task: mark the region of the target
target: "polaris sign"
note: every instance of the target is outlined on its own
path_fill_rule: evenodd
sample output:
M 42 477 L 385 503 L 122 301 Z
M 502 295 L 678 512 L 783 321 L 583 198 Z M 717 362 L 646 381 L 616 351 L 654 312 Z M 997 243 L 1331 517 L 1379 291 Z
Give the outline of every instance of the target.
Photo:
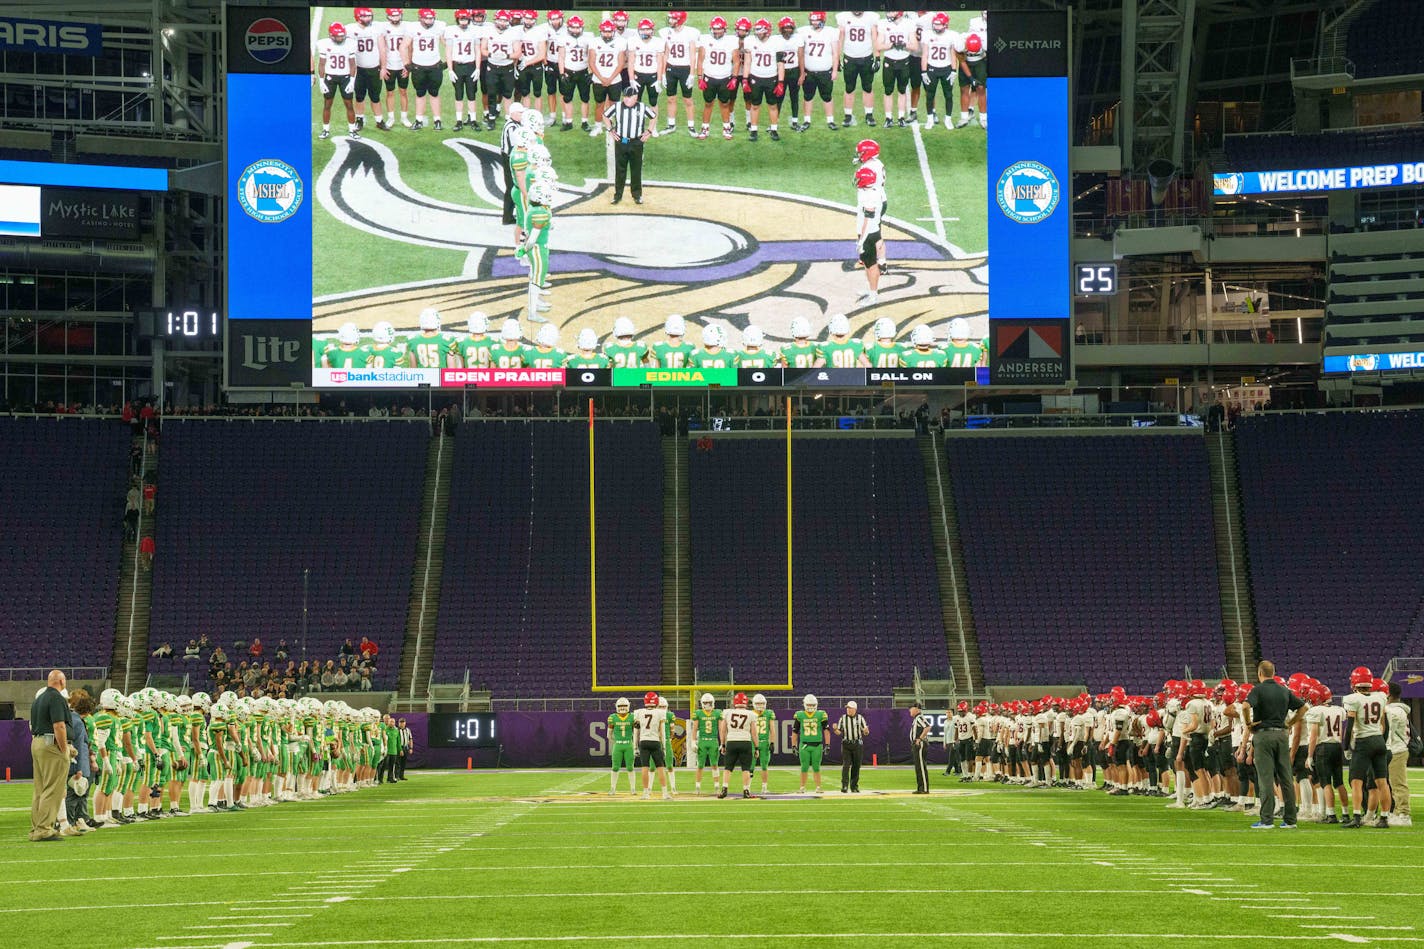
M 9 17 L 0 17 L 0 50 L 15 50 L 72 55 L 97 56 L 102 50 L 102 27 L 97 24 L 84 24 L 68 22 L 24 19 Z

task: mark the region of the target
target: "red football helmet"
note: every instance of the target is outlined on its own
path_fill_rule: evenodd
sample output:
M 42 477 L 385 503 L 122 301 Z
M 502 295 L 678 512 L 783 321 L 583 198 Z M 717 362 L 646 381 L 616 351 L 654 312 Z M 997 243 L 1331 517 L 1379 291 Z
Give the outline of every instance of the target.
M 504 20 L 507 24 L 510 19 L 510 13 L 506 10 L 501 9 L 496 11 L 494 18 L 495 21 Z
M 486 8 L 471 8 L 471 12 L 474 19 L 481 20 L 487 16 L 487 12 Z
M 720 30 L 724 32 L 727 28 L 727 22 L 722 16 L 716 16 L 710 21 L 709 28 L 714 31 Z
M 1373 690 L 1377 692 L 1388 692 L 1388 684 L 1382 679 L 1376 676 L 1372 681 Z
M 472 20 L 472 11 L 466 8 L 460 8 L 455 11 L 454 16 L 455 20 L 458 22 L 462 20 Z
M 734 696 L 732 701 L 734 707 L 745 707 L 748 703 L 747 696 L 742 692 L 737 692 Z
M 941 31 L 948 27 L 949 23 L 949 19 L 947 15 L 943 13 L 937 13 L 932 20 L 932 27 L 937 31 Z
M 577 29 L 582 30 L 584 26 L 584 22 L 582 18 L 576 15 L 574 15 L 569 18 L 567 26 L 571 30 Z
M 523 17 L 525 21 L 533 23 L 537 22 L 538 16 L 537 11 L 530 9 L 523 10 Z
M 812 26 L 819 24 L 824 25 L 826 21 L 826 11 L 813 11 L 809 14 L 808 21 Z
M 1362 666 L 1354 668 L 1350 675 L 1350 683 L 1352 687 L 1357 687 L 1361 685 L 1372 685 L 1374 677 L 1372 671 L 1367 667 Z
M 653 21 L 649 18 L 645 18 L 640 20 L 637 26 L 638 31 L 641 33 L 646 30 L 648 35 L 651 35 L 655 28 Z
M 558 9 L 549 10 L 546 16 L 547 20 L 552 23 L 557 20 L 562 20 L 564 16 L 563 12 Z
M 668 12 L 667 19 L 669 26 L 676 28 L 680 28 L 686 23 L 688 15 L 686 11 L 680 10 L 673 10 Z
M 855 162 L 862 163 L 876 157 L 880 154 L 880 147 L 876 141 L 868 139 L 864 139 L 857 143 L 855 147 Z
M 614 30 L 614 23 L 610 20 L 605 20 L 600 23 L 599 29 L 601 33 L 606 32 L 611 34 Z
M 344 41 L 347 35 L 345 27 L 340 23 L 332 23 L 328 30 L 329 35 L 332 40 L 339 42 Z
M 735 30 L 739 36 L 744 36 L 750 32 L 752 24 L 749 18 L 745 17 L 739 17 L 735 23 Z
M 646 707 L 656 707 L 658 704 L 658 694 L 654 691 L 648 691 L 644 697 L 644 702 Z
M 758 19 L 755 23 L 753 27 L 756 34 L 764 38 L 771 32 L 771 25 L 769 21 L 765 19 Z
M 783 31 L 789 29 L 794 31 L 796 27 L 795 21 L 791 16 L 781 17 L 778 23 L 778 29 Z
M 432 8 L 421 8 L 418 13 L 419 19 L 423 22 L 433 22 L 436 16 L 436 11 Z
M 353 9 L 353 18 L 364 25 L 369 25 L 373 17 L 373 12 L 372 8 L 366 7 L 357 7 Z
M 626 26 L 629 20 L 628 14 L 622 10 L 618 10 L 612 14 L 611 20 L 616 24 L 621 24 Z
M 386 15 L 389 20 L 400 20 L 403 16 L 403 8 L 386 8 Z
M 982 51 L 983 47 L 982 41 L 980 37 L 977 33 L 970 33 L 965 38 L 965 49 L 967 53 L 978 53 Z
M 876 184 L 877 178 L 875 173 L 872 169 L 864 168 L 859 168 L 854 173 L 854 182 L 857 187 L 862 189 L 872 187 Z

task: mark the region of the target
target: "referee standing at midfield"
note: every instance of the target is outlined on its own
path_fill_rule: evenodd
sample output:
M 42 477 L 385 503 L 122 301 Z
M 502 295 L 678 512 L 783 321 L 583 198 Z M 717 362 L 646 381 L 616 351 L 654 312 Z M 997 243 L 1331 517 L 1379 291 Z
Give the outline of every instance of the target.
M 504 173 L 505 191 L 503 206 L 503 223 L 516 227 L 516 243 L 520 241 L 519 227 L 514 215 L 513 193 L 515 186 L 510 160 L 514 147 L 513 139 L 516 127 L 522 124 L 524 106 L 516 101 L 509 104 L 501 136 L 501 161 Z
M 910 731 L 912 758 L 915 769 L 917 787 L 913 794 L 929 794 L 928 781 L 927 747 L 928 737 L 931 730 L 931 722 L 928 716 L 924 714 L 918 704 L 913 704 L 909 710 L 912 720 Z
M 858 781 L 863 759 L 863 743 L 869 733 L 869 728 L 865 718 L 858 715 L 858 707 L 856 701 L 848 701 L 845 707 L 845 713 L 834 726 L 834 731 L 841 739 L 842 761 L 841 793 L 859 793 Z
M 604 113 L 604 124 L 614 137 L 615 173 L 615 186 L 612 204 L 618 204 L 622 200 L 626 180 L 631 176 L 631 191 L 635 203 L 642 204 L 642 171 L 644 143 L 651 137 L 656 120 L 656 110 L 639 102 L 641 88 L 635 83 L 629 83 L 623 90 L 621 102 L 608 106 Z

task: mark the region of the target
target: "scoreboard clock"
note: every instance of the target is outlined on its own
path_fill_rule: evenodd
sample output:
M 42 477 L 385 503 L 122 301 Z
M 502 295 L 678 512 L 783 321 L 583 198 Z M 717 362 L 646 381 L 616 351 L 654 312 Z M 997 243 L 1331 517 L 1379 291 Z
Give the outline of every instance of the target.
M 428 720 L 428 744 L 434 748 L 490 748 L 498 746 L 497 717 L 494 712 L 473 712 L 469 713 L 431 713 Z
M 218 312 L 211 309 L 171 309 L 158 311 L 155 315 L 155 335 L 170 340 L 214 341 L 221 339 L 221 320 Z
M 1116 263 L 1088 263 L 1074 265 L 1074 279 L 1075 295 L 1082 296 L 1112 295 L 1118 291 L 1118 268 Z

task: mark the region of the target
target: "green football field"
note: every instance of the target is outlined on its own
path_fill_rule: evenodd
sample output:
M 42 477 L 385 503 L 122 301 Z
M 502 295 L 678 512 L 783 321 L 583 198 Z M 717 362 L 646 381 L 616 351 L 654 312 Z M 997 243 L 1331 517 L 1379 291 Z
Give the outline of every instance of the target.
M 675 134 L 661 135 L 646 146 L 646 204 L 610 206 L 610 147 L 580 131 L 577 99 L 572 132 L 552 127 L 545 137 L 564 193 L 552 233 L 556 309 L 550 316 L 569 339 L 584 325 L 606 334 L 617 315 L 633 318 L 640 334 L 653 331 L 670 311 L 684 313 L 696 323 L 718 321 L 734 332 L 752 321 L 780 340 L 792 316 L 807 316 L 819 332 L 828 313 L 849 312 L 857 331 L 884 315 L 904 326 L 923 321 L 938 327 L 956 315 L 982 323 L 987 315 L 986 132 L 975 124 L 963 129 L 865 128 L 857 92 L 854 128 L 829 131 L 818 101 L 809 132 L 789 132 L 789 108 L 783 108 L 780 143 L 769 141 L 764 108 L 759 142 L 748 141 L 742 103 L 735 105 L 736 137 L 723 141 L 715 107 L 709 140 L 690 138 L 681 106 Z M 455 104 L 448 78 L 440 92 L 444 128 L 376 130 L 370 112 L 360 142 L 348 141 L 343 104 L 335 99 L 330 140 L 320 140 L 321 88 L 313 86 L 315 330 L 325 335 L 349 319 L 366 332 L 379 320 L 389 320 L 401 331 L 413 328 L 419 308 L 432 305 L 459 320 L 476 307 L 495 317 L 520 316 L 524 278 L 508 259 L 509 229 L 497 223 L 503 176 L 496 163 L 500 130 L 455 130 Z M 879 304 L 854 312 L 866 278 L 854 269 L 850 248 L 855 236 L 853 146 L 867 135 L 878 140 L 887 172 L 889 212 L 886 231 L 898 272 L 884 281 Z M 314 13 L 315 35 L 324 37 L 330 21 L 350 17 L 348 7 L 324 7 Z M 780 242 L 804 244 L 755 263 L 757 251 Z M 661 28 L 667 12 L 629 11 L 632 24 L 646 14 Z M 696 11 L 688 22 L 704 32 L 713 12 Z M 841 121 L 843 84 L 837 81 L 832 114 Z M 970 12 L 951 13 L 951 29 L 966 29 Z M 579 11 L 595 35 L 600 11 Z M 883 95 L 877 82 L 874 114 L 883 121 Z M 441 21 L 453 22 L 452 9 L 437 8 Z M 723 255 L 713 250 L 721 240 L 735 245 Z M 776 21 L 781 13 L 753 13 Z M 658 105 L 662 129 L 666 100 Z M 709 248 L 703 260 L 692 248 Z
M 1240 813 L 1167 811 L 1157 799 L 1107 799 L 1100 793 L 966 786 L 935 772 L 929 797 L 908 795 L 913 776 L 902 767 L 867 770 L 861 796 L 751 800 L 692 797 L 690 773 L 680 773 L 681 796 L 670 803 L 608 796 L 606 771 L 412 773 L 408 783 L 305 803 L 133 825 L 50 844 L 27 843 L 29 784 L 0 785 L 2 946 L 29 947 L 65 942 L 114 949 L 247 949 L 251 947 L 641 945 L 820 947 L 983 946 L 987 947 L 1412 944 L 1424 942 L 1424 849 L 1415 829 L 1359 830 L 1304 824 L 1295 833 L 1251 831 Z M 796 776 L 780 769 L 772 774 L 772 792 L 794 793 Z M 1424 793 L 1424 774 L 1411 777 L 1415 798 Z

